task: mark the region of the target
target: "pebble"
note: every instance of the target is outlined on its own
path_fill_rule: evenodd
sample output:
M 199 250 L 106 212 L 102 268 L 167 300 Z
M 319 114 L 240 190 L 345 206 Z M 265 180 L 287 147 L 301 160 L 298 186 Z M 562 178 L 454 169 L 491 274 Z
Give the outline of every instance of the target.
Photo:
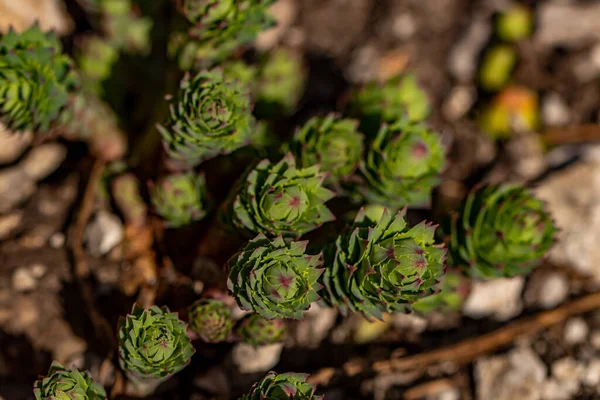
M 33 134 L 29 131 L 22 133 L 15 133 L 8 130 L 5 125 L 0 122 L 0 165 L 12 163 L 18 159 L 29 146 L 33 139 Z
M 600 350 L 600 331 L 593 331 L 590 337 L 590 342 L 592 345 L 596 350 Z
M 566 343 L 571 345 L 578 344 L 584 342 L 587 337 L 589 332 L 589 328 L 587 324 L 584 319 L 580 317 L 576 317 L 568 320 L 565 325 L 564 332 L 564 338 Z
M 567 104 L 559 94 L 553 92 L 546 95 L 542 100 L 542 117 L 545 125 L 550 126 L 563 126 L 568 124 L 571 119 L 570 111 Z
M 18 210 L 13 212 L 9 214 L 0 216 L 0 240 L 5 240 L 18 229 L 20 225 L 23 218 L 23 211 Z
M 524 281 L 524 277 L 519 277 L 496 279 L 489 281 L 474 281 L 469 296 L 466 301 L 463 308 L 464 314 L 472 318 L 480 318 L 490 316 L 499 321 L 505 321 L 519 314 L 523 308 L 521 297 Z
M 473 105 L 477 97 L 476 88 L 470 85 L 462 85 L 460 86 L 454 87 L 448 96 L 443 106 L 442 111 L 446 119 L 450 121 L 457 121 L 466 115 Z
M 401 40 L 406 40 L 413 36 L 417 29 L 417 24 L 414 17 L 411 13 L 406 12 L 398 15 L 394 18 L 392 26 L 394 35 Z
M 121 221 L 116 215 L 104 210 L 100 210 L 96 214 L 92 221 L 87 225 L 85 233 L 85 239 L 91 255 L 98 257 L 106 254 L 123 240 L 124 234 L 124 229 Z
M 56 232 L 49 238 L 48 242 L 51 247 L 55 249 L 59 249 L 63 247 L 66 241 L 66 237 L 64 233 L 60 232 Z
M 233 360 L 241 373 L 257 373 L 267 371 L 275 366 L 279 362 L 281 354 L 283 350 L 283 344 L 279 343 L 263 346 L 255 347 L 245 343 L 239 343 L 234 346 L 232 353 Z
M 589 362 L 584 371 L 582 379 L 582 383 L 587 386 L 596 386 L 600 385 L 600 359 L 594 359 Z
M 0 171 L 0 214 L 7 213 L 17 206 L 30 198 L 34 193 L 36 189 L 36 184 L 34 180 L 21 169 L 17 167 L 12 167 Z
M 314 304 L 309 310 L 304 313 L 304 317 L 296 326 L 293 336 L 297 345 L 307 347 L 314 348 L 318 347 L 327 336 L 334 325 L 338 316 L 338 312 L 335 308 L 323 307 Z
M 465 35 L 454 47 L 451 52 L 449 60 L 449 69 L 456 79 L 462 82 L 469 82 L 474 80 L 478 64 L 477 60 L 481 50 L 485 45 L 491 33 L 491 26 L 487 15 L 483 16 L 476 16 Z
M 25 292 L 35 290 L 38 286 L 38 280 L 36 276 L 33 272 L 31 268 L 25 267 L 18 267 L 13 274 L 12 279 L 13 288 L 19 292 Z
M 24 172 L 31 178 L 37 181 L 42 180 L 48 176 L 57 169 L 67 156 L 67 150 L 64 145 L 57 143 L 48 143 L 33 148 L 19 165 Z
M 565 357 L 554 362 L 551 367 L 552 373 L 552 378 L 548 380 L 548 381 L 544 388 L 543 397 L 546 400 L 562 400 L 572 399 L 575 394 L 579 389 L 580 385 L 585 369 L 586 368 L 571 357 Z
M 541 307 L 547 309 L 553 308 L 562 303 L 567 297 L 569 293 L 569 287 L 567 279 L 561 273 L 549 273 L 540 279 L 538 283 L 539 291 L 536 303 Z

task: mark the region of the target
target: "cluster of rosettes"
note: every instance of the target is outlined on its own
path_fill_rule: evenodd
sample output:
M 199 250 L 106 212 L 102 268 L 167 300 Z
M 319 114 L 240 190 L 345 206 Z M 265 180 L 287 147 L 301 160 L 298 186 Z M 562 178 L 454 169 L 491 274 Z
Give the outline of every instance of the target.
M 103 387 L 95 383 L 89 373 L 79 371 L 76 369 L 65 369 L 59 362 L 54 361 L 45 377 L 35 382 L 33 391 L 36 400 L 105 400 L 107 397 Z
M 438 176 L 445 164 L 445 154 L 439 135 L 421 124 L 411 124 L 406 121 L 400 121 L 392 125 L 383 125 L 376 137 L 368 146 L 365 159 L 361 164 L 360 171 L 365 181 L 364 196 L 368 202 L 386 206 L 392 209 L 397 209 L 407 206 L 419 206 L 429 204 L 431 191 L 439 182 Z
M 245 342 L 254 346 L 263 346 L 283 341 L 287 333 L 287 326 L 283 319 L 274 319 L 268 320 L 256 313 L 251 313 L 243 318 L 240 322 L 236 330 L 237 335 Z
M 191 172 L 169 175 L 162 178 L 155 184 L 151 186 L 151 200 L 157 214 L 164 218 L 169 227 L 180 227 L 201 220 L 206 214 L 206 190 L 204 177 Z
M 385 211 L 379 222 L 371 221 L 361 210 L 349 230 L 339 236 L 335 244 L 326 250 L 325 256 L 326 268 L 321 279 L 326 289 L 323 294 L 325 302 L 340 309 L 344 314 L 348 311 L 361 312 L 367 317 L 382 318 L 383 313 L 405 312 L 410 310 L 411 303 L 421 298 L 434 294 L 445 271 L 444 261 L 446 252 L 442 245 L 436 245 L 434 241 L 435 226 L 423 222 L 411 228 L 404 219 L 405 211 L 400 211 L 394 216 Z
M 271 240 L 260 234 L 245 246 L 243 250 L 233 257 L 229 263 L 229 272 L 228 287 L 238 303 L 243 309 L 255 311 L 266 319 L 281 318 L 301 319 L 303 312 L 309 308 L 311 304 L 319 299 L 318 291 L 323 287 L 317 282 L 323 271 L 320 267 L 323 263 L 321 254 L 315 255 L 305 254 L 308 241 L 285 241 L 281 236 Z
M 259 32 L 274 25 L 274 21 L 268 12 L 268 8 L 275 0 L 207 0 L 203 1 L 191 0 L 178 0 L 182 14 L 194 25 L 185 35 L 176 39 L 185 42 L 176 44 L 179 49 L 181 67 L 186 69 L 198 64 L 204 65 L 220 61 L 230 55 L 238 48 L 254 40 Z
M 403 74 L 395 77 L 383 84 L 377 83 L 371 83 L 353 93 L 348 106 L 348 114 L 361 118 L 363 130 L 367 133 L 374 133 L 381 123 L 393 123 L 400 120 L 408 120 L 412 122 L 418 122 L 423 121 L 429 116 L 431 109 L 426 93 L 420 88 L 414 74 Z
M 298 237 L 319 227 L 323 224 L 335 219 L 333 213 L 323 204 L 335 196 L 333 192 L 323 187 L 323 183 L 326 177 L 325 173 L 320 172 L 318 165 L 305 168 L 297 168 L 295 159 L 289 152 L 280 162 L 273 164 L 267 159 L 261 161 L 243 177 L 233 197 L 229 202 L 228 213 L 228 218 L 236 229 L 241 233 L 251 237 L 261 234 L 272 237 L 281 235 L 285 237 Z
M 60 43 L 52 33 L 43 33 L 36 24 L 25 32 L 17 33 L 11 30 L 0 38 L 0 120 L 10 129 L 15 131 L 32 130 L 36 132 L 46 132 L 59 117 L 64 108 L 68 105 L 70 95 L 76 87 L 78 80 L 76 75 L 72 68 L 72 60 L 67 56 L 62 54 L 62 49 Z
M 537 265 L 553 243 L 556 230 L 550 215 L 544 208 L 542 201 L 532 196 L 524 187 L 516 185 L 506 185 L 504 186 L 487 186 L 473 192 L 469 195 L 460 214 L 455 216 L 452 222 L 450 253 L 453 265 L 462 266 L 468 274 L 480 278 L 509 277 L 528 273 Z
M 135 305 L 129 315 L 120 318 L 118 331 L 119 349 L 119 363 L 131 381 L 141 386 L 154 387 L 188 365 L 195 351 L 186 332 L 188 326 L 179 319 L 176 313 L 169 312 L 168 308 L 153 306 L 146 310 Z
M 322 400 L 324 396 L 319 396 L 315 395 L 316 387 L 310 383 L 306 382 L 308 375 L 304 374 L 296 374 L 292 373 L 278 374 L 274 372 L 270 372 L 261 380 L 253 385 L 249 393 L 241 397 L 239 400 L 262 400 L 266 399 L 289 400 Z
M 303 168 L 319 164 L 321 169 L 330 173 L 325 181 L 337 187 L 341 181 L 348 180 L 358 167 L 363 155 L 363 136 L 358 130 L 358 121 L 349 119 L 341 119 L 333 115 L 325 117 L 315 117 L 311 119 L 296 132 L 290 147 Z
M 170 118 L 159 128 L 170 164 L 174 168 L 191 167 L 218 155 L 228 154 L 250 143 L 251 130 L 256 123 L 253 116 L 250 98 L 247 87 L 233 80 L 224 79 L 222 72 L 218 71 L 209 72 L 205 71 L 198 74 L 192 78 L 188 75 L 181 81 L 179 97 L 170 102 Z
M 188 311 L 189 323 L 191 329 L 204 341 L 210 343 L 217 343 L 227 340 L 233 327 L 233 317 L 230 309 L 224 302 L 214 299 L 203 299 L 197 301 L 190 306 Z

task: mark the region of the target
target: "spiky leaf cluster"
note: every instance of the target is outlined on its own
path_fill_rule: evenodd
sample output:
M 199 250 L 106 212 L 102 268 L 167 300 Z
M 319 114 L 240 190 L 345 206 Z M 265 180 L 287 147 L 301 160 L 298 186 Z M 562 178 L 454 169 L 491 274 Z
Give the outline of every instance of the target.
M 439 292 L 427 297 L 422 298 L 416 301 L 413 305 L 413 309 L 419 313 L 426 314 L 437 311 L 445 312 L 448 311 L 459 311 L 463 304 L 469 293 L 469 282 L 467 278 L 457 271 L 449 271 L 442 279 Z
M 21 33 L 11 30 L 0 38 L 0 120 L 10 129 L 14 131 L 32 130 L 43 133 L 47 132 L 59 117 L 63 109 L 68 105 L 69 95 L 76 87 L 78 79 L 72 68 L 72 62 L 70 58 L 62 53 L 62 48 L 60 43 L 52 33 L 45 33 L 36 25 Z
M 142 309 L 135 304 L 130 314 L 120 319 L 118 331 L 119 349 L 119 362 L 121 367 L 126 373 L 130 380 L 143 385 L 151 383 L 156 385 L 182 369 L 189 364 L 194 350 L 186 333 L 187 325 L 179 319 L 176 313 L 169 312 L 168 308 L 153 306 L 148 309 Z
M 431 107 L 427 95 L 420 87 L 414 75 L 410 74 L 406 74 L 397 76 L 382 84 L 378 83 L 371 83 L 357 90 L 353 93 L 349 103 L 348 110 L 349 114 L 361 118 L 364 127 L 369 133 L 382 123 L 392 123 L 401 119 L 407 119 L 412 122 L 424 121 L 430 115 Z
M 275 0 L 180 0 L 180 10 L 194 26 L 185 36 L 177 39 L 180 43 L 175 45 L 180 53 L 180 64 L 185 69 L 191 68 L 195 64 L 208 64 L 221 61 L 240 47 L 254 40 L 261 31 L 273 26 L 275 22 L 268 12 L 268 8 Z
M 322 287 L 317 281 L 323 271 L 321 254 L 315 255 L 305 254 L 308 241 L 286 242 L 281 236 L 271 240 L 261 234 L 247 244 L 244 249 L 232 258 L 229 263 L 229 272 L 228 287 L 242 309 L 255 311 L 266 319 L 281 318 L 288 318 L 301 319 L 303 312 L 309 308 L 311 304 L 319 299 L 318 292 Z
M 228 154 L 248 144 L 250 140 L 251 130 L 255 122 L 251 113 L 252 109 L 247 87 L 234 80 L 225 79 L 220 71 L 204 71 L 193 77 L 186 75 L 181 83 L 178 98 L 170 101 L 170 117 L 159 129 L 163 138 L 163 143 L 172 165 L 185 167 L 196 165 L 203 161 L 222 154 Z
M 245 342 L 254 346 L 261 346 L 276 343 L 283 341 L 287 333 L 287 327 L 285 322 L 281 319 L 276 319 L 268 320 L 256 313 L 252 313 L 243 318 L 239 324 L 236 331 L 237 335 Z
M 273 164 L 267 159 L 261 161 L 243 177 L 229 204 L 227 218 L 240 233 L 252 237 L 260 233 L 270 237 L 281 235 L 288 237 L 298 237 L 319 227 L 324 223 L 336 219 L 331 211 L 325 206 L 326 202 L 336 195 L 322 186 L 327 174 L 320 172 L 318 165 L 305 168 L 296 168 L 296 160 L 289 152 L 280 162 Z
M 233 327 L 233 317 L 231 311 L 227 305 L 222 301 L 214 299 L 203 299 L 197 301 L 190 306 L 188 311 L 190 328 L 204 341 L 210 343 L 216 343 L 226 341 Z
M 407 205 L 414 206 L 428 204 L 433 187 L 439 182 L 438 176 L 445 164 L 444 150 L 439 135 L 421 124 L 411 124 L 404 121 L 400 121 L 392 125 L 383 125 L 376 137 L 368 146 L 365 158 L 361 165 L 361 173 L 365 180 L 364 195 L 368 202 L 387 206 L 393 209 L 398 209 Z
M 454 217 L 452 223 L 450 253 L 453 264 L 463 266 L 470 275 L 480 278 L 509 277 L 528 273 L 539 264 L 541 259 L 553 244 L 556 230 L 550 215 L 544 208 L 542 201 L 536 198 L 521 185 L 485 186 L 468 196 L 460 214 Z
M 263 379 L 253 385 L 249 393 L 241 397 L 239 400 L 263 400 L 267 399 L 288 400 L 322 400 L 324 396 L 319 396 L 315 395 L 316 387 L 312 384 L 306 382 L 308 375 L 291 373 L 277 374 L 274 372 L 269 372 Z
M 255 92 L 255 96 L 257 100 L 257 110 L 261 115 L 272 116 L 281 114 L 286 115 L 291 113 L 295 110 L 302 95 L 306 79 L 306 73 L 302 60 L 298 54 L 294 53 L 287 49 L 281 48 L 267 54 L 264 59 L 259 70 Z
M 95 383 L 89 373 L 80 371 L 76 369 L 67 369 L 54 360 L 46 376 L 38 380 L 34 384 L 34 395 L 36 400 L 105 400 L 107 397 L 103 387 Z
M 333 115 L 325 117 L 315 117 L 311 119 L 295 133 L 294 139 L 290 146 L 303 168 L 319 164 L 322 170 L 330 172 L 326 182 L 337 185 L 340 181 L 347 180 L 354 172 L 362 159 L 363 151 L 363 136 L 358 131 L 358 121 L 349 119 L 341 119 Z
M 326 268 L 322 276 L 322 281 L 326 289 L 323 295 L 326 302 L 339 308 L 344 314 L 348 311 L 360 312 L 367 316 L 381 319 L 383 313 L 404 312 L 410 310 L 410 304 L 421 298 L 434 294 L 444 273 L 445 248 L 434 243 L 435 227 L 424 221 L 412 228 L 408 226 L 404 218 L 405 210 L 392 215 L 385 211 L 379 222 L 371 221 L 361 210 L 349 230 L 339 236 L 334 245 L 325 251 Z
M 164 218 L 169 227 L 178 227 L 190 224 L 200 220 L 206 215 L 206 186 L 204 176 L 191 172 L 168 175 L 162 178 L 151 188 L 151 201 L 157 214 Z

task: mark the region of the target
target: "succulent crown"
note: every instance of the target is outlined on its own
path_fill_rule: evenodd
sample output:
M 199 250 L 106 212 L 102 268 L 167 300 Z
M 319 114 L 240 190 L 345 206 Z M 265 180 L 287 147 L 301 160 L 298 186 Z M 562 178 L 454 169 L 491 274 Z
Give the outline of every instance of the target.
M 89 373 L 80 371 L 76 369 L 66 369 L 54 360 L 46 376 L 34 383 L 34 395 L 36 400 L 105 400 L 107 397 L 103 387 L 95 383 Z
M 363 147 L 363 136 L 358 131 L 358 120 L 340 119 L 333 115 L 324 118 L 316 117 L 312 118 L 303 126 L 297 130 L 291 145 L 293 151 L 302 166 L 307 167 L 319 164 L 323 170 L 331 172 L 326 181 L 335 184 L 350 177 L 354 172 L 362 159 Z
M 242 319 L 236 331 L 237 335 L 245 342 L 254 346 L 261 346 L 281 342 L 285 338 L 287 331 L 285 322 L 281 319 L 276 319 L 268 320 L 256 313 L 251 313 Z
M 316 387 L 306 381 L 308 375 L 304 374 L 297 374 L 291 373 L 277 374 L 274 372 L 269 372 L 263 379 L 253 385 L 249 393 L 241 397 L 239 400 L 262 400 L 267 399 L 288 400 L 322 400 L 324 396 L 319 396 L 315 395 Z
M 245 175 L 229 203 L 228 216 L 233 226 L 241 233 L 251 237 L 260 233 L 270 237 L 281 235 L 288 237 L 298 237 L 319 227 L 326 222 L 334 220 L 334 214 L 323 204 L 335 196 L 333 192 L 322 186 L 327 174 L 320 172 L 318 165 L 305 168 L 297 168 L 295 159 L 289 152 L 280 162 L 273 164 L 267 159 L 261 161 Z
M 556 230 L 550 215 L 544 208 L 542 201 L 532 196 L 524 187 L 517 185 L 483 187 L 471 193 L 467 198 L 461 212 L 452 219 L 450 253 L 454 265 L 462 265 L 470 275 L 481 278 L 508 277 L 528 273 L 537 265 L 553 243 Z
M 308 241 L 286 242 L 281 236 L 271 240 L 261 234 L 249 242 L 243 250 L 232 258 L 229 263 L 229 272 L 228 287 L 242 309 L 253 310 L 266 319 L 281 318 L 301 319 L 303 312 L 309 308 L 311 304 L 320 298 L 317 293 L 322 287 L 317 281 L 322 272 L 321 266 L 322 262 L 321 254 L 315 255 L 309 255 L 305 254 Z
M 166 221 L 168 226 L 173 227 L 180 227 L 201 220 L 206 214 L 206 190 L 204 177 L 191 172 L 168 175 L 164 177 L 151 187 L 151 200 L 155 211 Z
M 255 122 L 251 112 L 252 108 L 247 87 L 233 80 L 225 79 L 221 71 L 205 72 L 198 73 L 193 79 L 187 74 L 182 81 L 178 99 L 170 101 L 170 116 L 166 122 L 158 128 L 163 138 L 163 144 L 173 166 L 187 167 L 196 165 L 203 161 L 222 154 L 228 154 L 248 144 L 250 139 L 251 129 Z
M 434 235 L 436 227 L 424 221 L 412 228 L 408 226 L 404 218 L 406 210 L 402 210 L 394 216 L 385 211 L 379 222 L 371 221 L 361 210 L 349 230 L 339 236 L 334 245 L 329 247 L 325 253 L 326 267 L 321 280 L 326 289 L 323 295 L 326 303 L 337 306 L 345 314 L 348 310 L 362 313 L 367 317 L 382 318 L 383 313 L 405 312 L 410 310 L 410 304 L 421 298 L 434 294 L 445 271 L 444 261 L 446 252 L 443 246 L 434 244 Z
M 365 181 L 363 192 L 367 201 L 376 204 L 384 205 L 393 209 L 398 209 L 405 206 L 415 206 L 429 203 L 432 189 L 439 181 L 438 175 L 444 166 L 445 160 L 444 150 L 439 135 L 420 124 L 411 124 L 404 120 L 389 126 L 383 125 L 375 138 L 367 150 L 365 159 L 361 164 L 361 173 Z
M 188 311 L 190 328 L 204 341 L 210 343 L 216 343 L 226 341 L 233 327 L 233 317 L 230 309 L 223 301 L 212 299 L 201 299 L 191 305 Z
M 72 60 L 67 56 L 62 54 L 62 49 L 59 42 L 52 33 L 45 33 L 36 25 L 21 33 L 11 30 L 0 38 L 0 120 L 10 129 L 16 131 L 31 130 L 44 133 L 50 129 L 52 125 L 60 116 L 61 112 L 67 105 L 69 101 L 69 95 L 76 87 L 78 80 L 72 68 Z
M 121 367 L 132 381 L 142 384 L 149 382 L 159 383 L 176 373 L 188 365 L 194 352 L 194 349 L 186 333 L 187 325 L 179 319 L 176 313 L 169 312 L 168 308 L 153 306 L 146 310 L 135 305 L 130 314 L 119 321 L 118 337 L 119 341 L 119 362 Z

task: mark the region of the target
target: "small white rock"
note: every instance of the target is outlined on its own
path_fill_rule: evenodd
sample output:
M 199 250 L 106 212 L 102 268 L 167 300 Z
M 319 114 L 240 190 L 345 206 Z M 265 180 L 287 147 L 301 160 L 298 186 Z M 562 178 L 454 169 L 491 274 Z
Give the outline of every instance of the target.
M 550 400 L 572 399 L 574 394 L 578 391 L 585 371 L 585 367 L 574 359 L 570 357 L 566 357 L 554 362 L 551 367 L 553 380 L 559 384 L 553 387 L 555 391 L 545 390 L 546 396 L 544 397 Z
M 596 350 L 600 350 L 600 331 L 593 331 L 590 338 L 590 342 L 592 345 Z
M 452 89 L 445 102 L 442 110 L 445 118 L 451 121 L 455 121 L 461 119 L 472 107 L 476 99 L 477 94 L 474 86 L 464 85 L 462 86 L 458 86 Z
M 88 248 L 90 252 L 93 256 L 98 256 L 105 255 L 123 240 L 124 234 L 124 229 L 121 220 L 115 215 L 103 210 L 99 210 L 92 221 L 86 228 L 85 237 Z
M 56 170 L 64 160 L 66 158 L 67 152 L 66 148 L 64 145 L 57 143 L 48 143 L 33 148 L 19 165 L 28 176 L 37 181 L 42 180 Z
M 464 314 L 473 318 L 479 318 L 491 316 L 495 319 L 502 321 L 507 320 L 519 314 L 522 309 L 521 293 L 524 285 L 524 277 L 519 277 L 498 279 L 487 281 L 474 281 L 471 291 L 464 305 L 463 310 Z
M 565 326 L 564 330 L 564 334 L 565 342 L 571 345 L 581 343 L 585 340 L 589 332 L 589 328 L 586 322 L 580 317 L 576 317 L 568 320 Z
M 458 81 L 465 82 L 472 81 L 477 71 L 477 57 L 487 41 L 491 33 L 491 28 L 488 15 L 479 15 L 472 19 L 471 25 L 463 38 L 460 39 L 451 51 L 449 61 L 449 70 Z
M 542 278 L 543 280 L 539 285 L 539 292 L 537 302 L 537 304 L 543 308 L 548 309 L 552 308 L 560 304 L 565 300 L 569 293 L 569 287 L 567 279 L 561 273 L 551 273 L 546 275 Z
M 241 373 L 255 373 L 268 371 L 278 363 L 283 349 L 283 344 L 279 343 L 263 346 L 255 347 L 245 343 L 237 343 L 232 351 L 233 360 L 239 369 Z
M 36 182 L 19 167 L 13 167 L 0 171 L 0 214 L 8 212 L 18 205 L 26 201 L 32 196 L 36 189 Z
M 57 233 L 52 234 L 48 241 L 50 246 L 55 249 L 58 249 L 63 247 L 66 241 L 66 238 L 64 233 L 60 232 L 55 232 Z
M 402 40 L 406 40 L 410 38 L 416 31 L 417 25 L 414 18 L 412 14 L 407 12 L 399 15 L 394 19 L 393 24 L 393 31 L 397 38 Z
M 18 267 L 13 274 L 12 281 L 14 289 L 20 292 L 24 292 L 33 290 L 37 288 L 38 282 L 36 278 L 33 274 L 30 268 L 24 267 Z
M 563 126 L 569 124 L 571 117 L 568 106 L 559 94 L 553 92 L 545 96 L 542 101 L 542 117 L 545 124 L 549 126 Z
M 585 370 L 582 381 L 584 385 L 589 386 L 596 386 L 600 385 L 600 359 L 594 359 L 590 361 Z
M 314 304 L 311 308 L 304 313 L 304 318 L 297 324 L 293 335 L 295 343 L 300 346 L 316 348 L 329 333 L 331 329 L 335 324 L 338 313 L 335 308 L 323 307 Z

